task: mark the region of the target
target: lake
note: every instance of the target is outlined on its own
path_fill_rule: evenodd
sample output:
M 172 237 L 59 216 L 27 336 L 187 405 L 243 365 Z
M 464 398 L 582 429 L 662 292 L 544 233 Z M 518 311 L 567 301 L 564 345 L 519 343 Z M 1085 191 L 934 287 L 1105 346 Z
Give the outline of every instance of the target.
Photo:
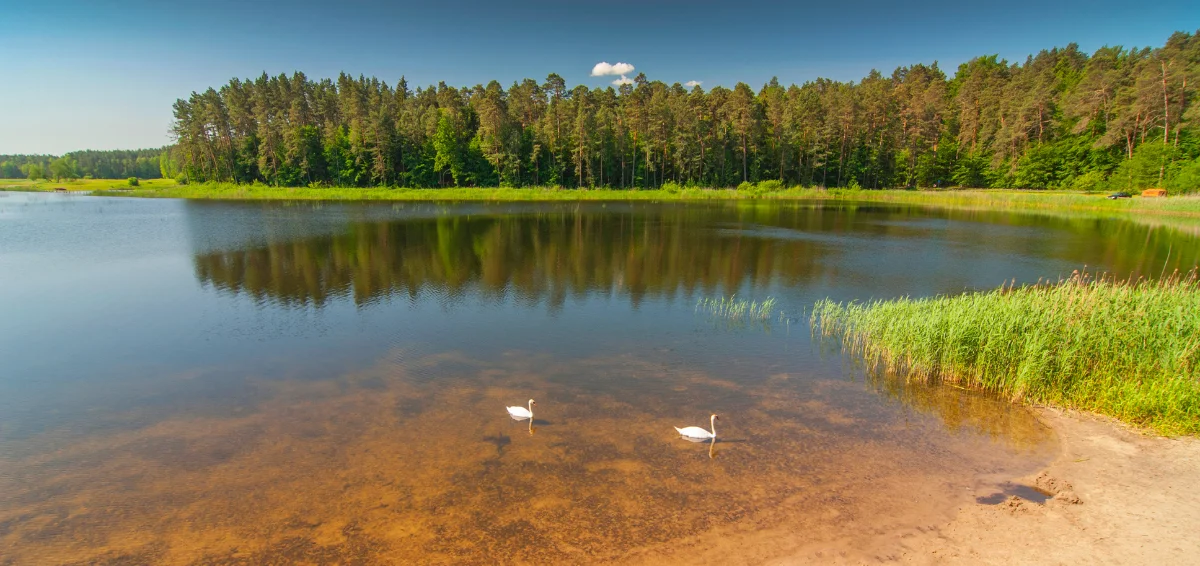
M 801 553 L 863 549 L 948 519 L 959 505 L 991 501 L 1055 457 L 1055 436 L 1028 411 L 1007 401 L 950 387 L 922 386 L 864 370 L 863 364 L 811 334 L 806 310 L 818 299 L 856 300 L 946 294 L 1067 277 L 1076 269 L 1148 278 L 1200 263 L 1197 235 L 1112 219 L 803 202 L 460 204 L 235 203 L 0 192 L 0 564 L 99 564 L 759 562 Z M 701 298 L 776 299 L 769 321 L 729 321 L 696 308 Z M 710 414 L 718 414 L 716 443 L 687 443 L 672 427 L 708 426 Z M 536 399 L 533 422 L 512 420 L 504 408 Z

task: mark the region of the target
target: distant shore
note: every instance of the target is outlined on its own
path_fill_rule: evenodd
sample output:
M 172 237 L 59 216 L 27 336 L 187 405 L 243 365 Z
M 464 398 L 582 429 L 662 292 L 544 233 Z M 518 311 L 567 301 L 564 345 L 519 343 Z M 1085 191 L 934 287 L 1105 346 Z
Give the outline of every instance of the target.
M 1107 193 L 1086 193 L 1067 191 L 988 189 L 857 190 L 853 189 L 789 188 L 776 191 L 750 191 L 727 188 L 688 188 L 677 191 L 664 190 L 527 188 L 449 188 L 437 189 L 329 187 L 280 187 L 223 183 L 180 184 L 171 179 L 140 180 L 137 186 L 130 186 L 126 179 L 59 181 L 0 180 L 0 190 L 25 191 L 53 191 L 59 187 L 69 192 L 87 191 L 99 196 L 230 200 L 430 201 L 693 201 L 716 200 L 815 200 L 889 203 L 971 210 L 1030 210 L 1050 212 L 1085 212 L 1142 215 L 1200 219 L 1200 195 L 1153 198 L 1136 197 L 1113 200 L 1106 198 Z

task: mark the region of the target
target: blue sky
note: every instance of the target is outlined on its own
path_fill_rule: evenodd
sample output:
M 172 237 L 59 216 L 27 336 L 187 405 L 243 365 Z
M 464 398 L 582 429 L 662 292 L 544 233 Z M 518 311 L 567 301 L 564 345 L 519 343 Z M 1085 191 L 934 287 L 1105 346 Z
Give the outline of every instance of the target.
M 1053 4 L 1029 0 L 985 3 L 942 1 L 918 4 L 855 0 L 804 2 L 642 0 L 587 3 L 566 0 L 525 2 L 437 0 L 423 2 L 211 0 L 180 6 L 166 0 L 0 2 L 0 72 L 6 78 L 0 90 L 0 153 L 60 153 L 73 150 L 153 147 L 170 143 L 171 104 L 177 98 L 242 77 L 303 71 L 311 78 L 334 76 L 340 71 L 377 76 L 392 83 L 405 74 L 412 87 L 444 81 L 460 87 L 497 79 L 506 86 L 524 77 L 543 79 L 550 71 L 560 73 L 570 84 L 605 85 L 614 78 L 589 76 L 596 62 L 627 62 L 651 78 L 671 82 L 701 81 L 705 88 L 745 81 L 756 89 L 775 75 L 785 84 L 823 77 L 855 81 L 875 67 L 887 74 L 897 66 L 937 60 L 948 73 L 972 56 L 995 53 L 1012 61 L 1043 49 L 1075 42 L 1088 53 L 1103 45 L 1158 46 L 1174 31 L 1200 29 L 1200 10 L 1187 1 L 1072 0 Z

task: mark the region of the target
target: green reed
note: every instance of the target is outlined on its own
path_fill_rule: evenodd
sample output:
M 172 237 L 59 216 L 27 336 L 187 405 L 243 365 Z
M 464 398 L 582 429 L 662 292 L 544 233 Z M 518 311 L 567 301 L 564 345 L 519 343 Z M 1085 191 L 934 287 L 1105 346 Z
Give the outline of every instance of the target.
M 699 299 L 696 306 L 696 311 L 704 311 L 716 317 L 737 321 L 766 321 L 770 319 L 776 302 L 774 298 L 769 297 L 761 302 L 736 298 L 736 296 L 729 297 L 705 298 Z
M 883 369 L 911 380 L 942 382 L 989 391 L 1020 401 L 1093 411 L 1167 434 L 1200 434 L 1200 287 L 1195 270 L 1156 280 L 1123 281 L 1077 273 L 1065 280 L 1021 287 L 1005 286 L 992 291 L 923 299 L 902 299 L 844 303 L 822 300 L 815 305 L 812 317 L 814 333 L 839 337 L 846 349 L 863 356 L 872 369 Z

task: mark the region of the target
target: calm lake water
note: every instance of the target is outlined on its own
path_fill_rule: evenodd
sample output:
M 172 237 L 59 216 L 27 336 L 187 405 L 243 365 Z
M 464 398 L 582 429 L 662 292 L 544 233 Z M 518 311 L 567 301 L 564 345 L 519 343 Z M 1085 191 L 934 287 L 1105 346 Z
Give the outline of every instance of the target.
M 935 523 L 961 504 L 985 500 L 1055 456 L 1056 438 L 1022 407 L 953 388 L 913 386 L 866 373 L 835 346 L 812 339 L 805 309 L 822 297 L 844 300 L 944 294 L 1068 276 L 1075 269 L 1147 276 L 1200 264 L 1196 235 L 1112 220 L 801 203 L 371 204 L 190 202 L 0 192 L 0 564 L 526 563 L 763 561 L 836 541 L 876 538 Z M 698 299 L 732 294 L 751 299 L 776 298 L 778 312 L 768 323 L 735 324 L 696 311 Z M 717 444 L 685 442 L 671 427 L 707 424 L 710 413 L 720 414 Z M 533 426 L 510 419 L 503 407 L 537 399 Z

